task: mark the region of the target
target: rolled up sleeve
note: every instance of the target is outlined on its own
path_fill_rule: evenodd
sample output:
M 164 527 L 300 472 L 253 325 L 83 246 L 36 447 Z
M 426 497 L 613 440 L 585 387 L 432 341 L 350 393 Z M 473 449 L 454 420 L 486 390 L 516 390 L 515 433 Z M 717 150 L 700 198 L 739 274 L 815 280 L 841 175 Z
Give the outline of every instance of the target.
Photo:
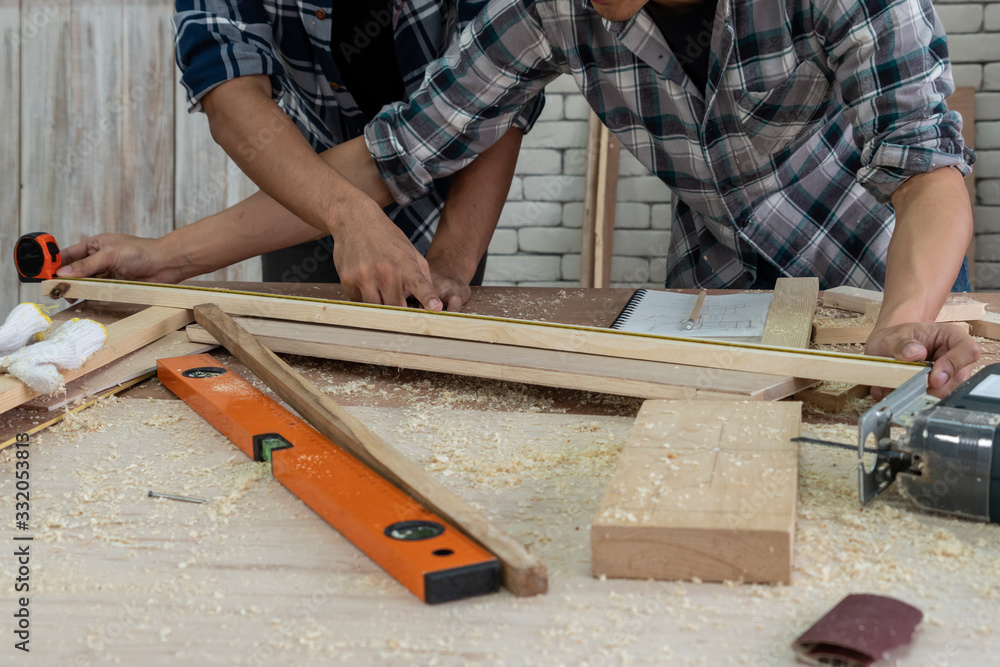
M 175 5 L 176 13 L 173 18 L 175 34 L 175 59 L 182 73 L 181 82 L 187 92 L 189 111 L 202 111 L 201 101 L 206 94 L 223 82 L 242 76 L 255 75 L 268 75 L 271 81 L 272 96 L 276 101 L 281 97 L 284 69 L 275 54 L 272 28 L 262 3 L 213 0 L 176 0 Z
M 947 108 L 946 99 L 954 89 L 944 30 L 929 0 L 831 0 L 816 4 L 817 24 L 825 35 L 847 116 L 854 128 L 854 138 L 861 151 L 862 163 L 856 178 L 879 202 L 888 203 L 897 188 L 911 176 L 951 165 L 967 175 L 976 156 L 963 140 L 961 115 Z
M 463 32 L 442 58 L 429 64 L 422 87 L 406 102 L 386 106 L 365 129 L 366 143 L 396 202 L 405 205 L 425 194 L 434 179 L 454 173 L 492 145 L 513 125 L 527 131 L 541 111 L 541 100 L 535 97 L 560 71 L 531 0 L 507 0 L 491 3 Z

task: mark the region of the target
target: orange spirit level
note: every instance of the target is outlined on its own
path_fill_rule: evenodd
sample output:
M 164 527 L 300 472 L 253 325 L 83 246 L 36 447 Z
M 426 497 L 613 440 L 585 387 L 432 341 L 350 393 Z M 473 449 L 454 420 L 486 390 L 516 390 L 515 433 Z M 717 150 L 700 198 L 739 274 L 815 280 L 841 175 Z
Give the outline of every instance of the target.
M 61 259 L 60 250 L 55 239 L 51 234 L 44 232 L 36 232 L 20 236 L 14 248 L 14 263 L 21 282 L 38 282 L 54 278 L 56 272 L 61 266 Z
M 408 589 L 427 603 L 438 603 L 498 591 L 500 574 L 498 559 L 346 452 L 208 354 L 160 359 L 157 364 L 157 378 L 255 461 L 270 461 L 274 477 Z

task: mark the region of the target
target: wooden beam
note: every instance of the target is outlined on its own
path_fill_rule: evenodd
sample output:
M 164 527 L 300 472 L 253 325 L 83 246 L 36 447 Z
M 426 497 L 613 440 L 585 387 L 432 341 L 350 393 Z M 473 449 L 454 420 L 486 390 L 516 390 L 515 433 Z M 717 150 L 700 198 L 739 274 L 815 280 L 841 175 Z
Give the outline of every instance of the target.
M 461 530 L 496 556 L 501 563 L 502 584 L 518 596 L 526 596 L 544 593 L 547 589 L 547 572 L 545 564 L 511 536 L 493 524 L 481 513 L 471 507 L 424 470 L 399 452 L 324 394 L 244 330 L 214 303 L 194 307 L 195 319 L 222 344 L 315 428 L 375 471 Z
M 808 348 L 814 315 L 818 298 L 819 284 L 817 278 L 779 278 L 776 282 L 775 288 L 766 318 L 761 343 L 770 346 L 799 348 Z
M 697 401 L 646 401 L 636 420 L 593 521 L 591 531 L 593 575 L 632 578 L 787 583 L 791 576 L 798 473 L 798 446 L 790 439 L 799 435 L 801 404 L 796 402 L 765 403 Z
M 81 368 L 62 373 L 66 382 L 71 381 L 122 357 L 133 351 L 191 323 L 192 315 L 189 310 L 155 306 L 143 310 L 135 314 L 107 326 L 108 339 L 104 347 L 93 354 Z M 0 414 L 7 411 L 41 395 L 11 375 L 0 376 Z
M 610 266 L 612 257 L 619 162 L 620 144 L 596 115 L 592 113 L 590 118 L 587 157 L 586 191 L 584 205 L 583 239 L 581 257 L 581 287 L 607 288 L 610 283 Z
M 148 303 L 191 308 L 210 299 L 231 314 L 325 323 L 367 329 L 530 347 L 559 352 L 579 352 L 619 358 L 643 360 L 767 374 L 892 387 L 898 386 L 918 372 L 923 365 L 871 357 L 813 350 L 775 350 L 756 345 L 702 341 L 606 330 L 593 327 L 568 326 L 454 313 L 435 313 L 410 309 L 294 297 L 282 297 L 185 286 L 146 284 L 96 280 L 53 280 L 42 283 L 45 294 L 131 303 Z
M 823 305 L 861 313 L 865 313 L 870 304 L 881 304 L 883 293 L 877 291 L 845 286 L 825 290 L 823 297 Z M 981 320 L 985 313 L 985 304 L 965 297 L 953 296 L 947 299 L 936 320 L 939 322 Z
M 696 367 L 565 352 L 553 354 L 549 351 L 515 346 L 455 340 L 443 346 L 438 338 L 255 318 L 240 318 L 237 322 L 273 351 L 362 363 L 366 363 L 611 394 L 652 398 L 779 400 L 799 391 L 813 381 L 734 371 L 717 370 L 710 373 Z M 217 341 L 198 324 L 187 327 L 187 334 L 192 341 L 208 343 Z

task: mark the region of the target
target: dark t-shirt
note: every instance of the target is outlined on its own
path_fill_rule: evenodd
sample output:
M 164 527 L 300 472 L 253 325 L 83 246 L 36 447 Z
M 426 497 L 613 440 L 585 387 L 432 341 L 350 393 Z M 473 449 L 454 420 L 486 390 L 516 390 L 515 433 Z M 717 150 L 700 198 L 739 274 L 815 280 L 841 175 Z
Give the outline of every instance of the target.
M 372 119 L 386 103 L 406 100 L 405 89 L 397 61 L 392 16 L 394 4 L 392 0 L 341 0 L 333 6 L 331 21 L 331 52 L 344 83 L 365 116 Z M 339 48 L 343 42 L 353 47 L 346 49 Z
M 704 0 L 701 5 L 686 13 L 678 14 L 653 2 L 648 2 L 645 6 L 687 75 L 703 93 L 707 85 L 711 36 L 718 0 Z

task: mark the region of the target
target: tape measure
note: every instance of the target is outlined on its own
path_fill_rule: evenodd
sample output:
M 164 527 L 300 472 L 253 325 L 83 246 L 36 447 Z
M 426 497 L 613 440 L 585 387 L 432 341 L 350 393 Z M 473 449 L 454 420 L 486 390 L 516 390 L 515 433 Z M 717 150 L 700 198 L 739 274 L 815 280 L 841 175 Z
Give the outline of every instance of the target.
M 494 556 L 400 490 L 211 356 L 206 354 L 163 359 L 157 361 L 157 378 L 255 461 L 270 461 L 273 476 L 362 551 L 423 601 L 430 603 L 445 602 L 498 591 L 500 584 L 500 564 Z
M 44 232 L 34 232 L 20 237 L 14 246 L 14 261 L 21 283 L 39 282 L 54 278 L 56 272 L 62 265 L 59 247 L 54 237 L 50 233 Z

